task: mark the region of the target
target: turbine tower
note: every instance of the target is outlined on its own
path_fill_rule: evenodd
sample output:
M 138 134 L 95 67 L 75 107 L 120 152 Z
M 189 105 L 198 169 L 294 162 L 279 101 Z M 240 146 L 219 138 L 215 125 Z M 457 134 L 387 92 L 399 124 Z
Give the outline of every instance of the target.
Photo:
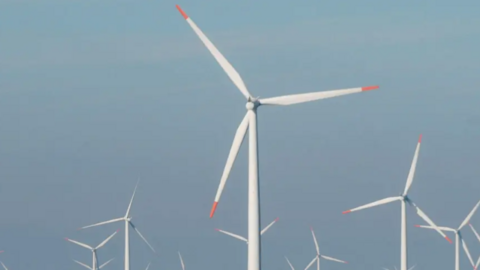
M 407 239 L 406 216 L 406 202 L 410 205 L 415 208 L 418 215 L 438 232 L 451 243 L 452 242 L 433 222 L 408 196 L 408 192 L 410 188 L 413 181 L 414 176 L 419 153 L 421 143 L 422 135 L 420 135 L 419 138 L 414 156 L 409 173 L 407 179 L 406 185 L 404 191 L 401 196 L 391 197 L 383 199 L 349 210 L 342 212 L 344 214 L 368 208 L 385 204 L 397 201 L 401 201 L 401 266 L 400 270 L 407 270 Z
M 461 241 L 465 253 L 467 256 L 472 266 L 476 269 L 476 266 L 473 260 L 469 251 L 466 243 L 463 238 L 461 231 L 462 228 L 468 224 L 470 220 L 473 216 L 478 208 L 480 204 L 480 200 L 463 221 L 457 229 L 452 228 L 448 227 L 439 227 L 440 230 L 445 231 L 451 232 L 455 233 L 455 270 L 459 270 L 460 268 L 459 257 L 459 245 Z M 434 228 L 430 226 L 420 225 L 415 225 L 416 227 L 429 229 L 433 229 Z M 475 231 L 472 226 L 473 231 L 474 230 L 475 233 Z
M 74 260 L 77 263 L 89 269 L 94 270 L 100 269 L 102 268 L 109 263 L 112 259 L 108 261 L 99 267 L 98 268 L 98 263 L 97 250 L 105 245 L 110 239 L 114 237 L 119 230 L 115 232 L 103 241 L 97 246 L 95 248 L 83 243 L 67 238 L 65 238 L 65 240 L 90 250 L 92 251 L 92 267 L 90 267 L 78 261 Z
M 257 108 L 263 105 L 289 105 L 329 98 L 371 90 L 379 88 L 376 86 L 371 86 L 329 91 L 307 93 L 290 95 L 261 99 L 253 97 L 248 90 L 240 75 L 219 51 L 188 15 L 177 4 L 176 6 L 181 14 L 226 73 L 247 100 L 246 106 L 247 112 L 240 124 L 236 132 L 219 185 L 213 206 L 209 217 L 213 217 L 226 182 L 247 130 L 249 128 L 248 180 L 248 270 L 260 270 L 261 266 L 260 255 L 261 250 L 260 229 L 260 202 L 259 185 L 258 162 L 257 127 Z
M 247 245 L 249 240 L 244 237 L 230 232 L 218 229 L 215 229 L 218 231 L 225 234 L 243 241 L 246 242 Z M 274 224 L 278 221 L 278 218 L 277 218 L 273 221 L 261 231 L 260 235 L 262 235 Z
M 130 226 L 141 238 L 149 247 L 155 254 L 155 251 L 145 238 L 136 227 L 131 220 L 133 219 L 130 215 L 131 208 L 135 195 L 138 185 L 138 181 L 132 196 L 125 215 L 124 217 L 114 219 L 90 225 L 81 228 L 79 229 L 83 229 L 103 225 L 120 221 L 124 222 L 125 226 L 125 261 L 124 270 L 130 270 L 130 256 L 129 235 L 129 230 Z

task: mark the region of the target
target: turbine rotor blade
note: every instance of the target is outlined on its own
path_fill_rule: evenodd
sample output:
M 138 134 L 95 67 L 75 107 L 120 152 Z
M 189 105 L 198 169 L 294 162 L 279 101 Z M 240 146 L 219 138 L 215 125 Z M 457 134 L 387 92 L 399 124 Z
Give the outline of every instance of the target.
M 277 218 L 273 221 L 261 231 L 260 235 L 263 235 L 271 226 L 277 222 L 279 218 Z
M 295 270 L 293 266 L 287 257 L 285 255 L 285 258 L 291 269 L 291 270 Z
M 322 258 L 328 260 L 337 262 L 342 263 L 346 263 L 344 264 L 348 263 L 345 261 L 330 257 L 329 256 L 321 255 Z
M 92 250 L 94 249 L 90 246 L 80 242 L 67 238 L 65 238 L 65 240 L 73 243 L 88 249 Z
M 470 220 L 477 210 L 480 204 L 480 200 L 471 211 L 467 217 L 465 219 L 460 226 L 458 230 L 461 230 L 464 226 L 468 224 Z
M 151 263 L 149 263 L 146 268 L 145 270 L 148 270 L 150 266 Z
M 191 27 L 201 40 L 223 69 L 232 81 L 247 99 L 252 98 L 252 97 L 244 83 L 241 77 L 238 73 L 228 61 L 218 50 L 214 45 L 194 22 L 192 19 L 187 16 L 185 12 L 181 9 L 179 5 L 176 5 L 176 7 Z
M 237 129 L 231 148 L 229 153 L 223 173 L 220 182 L 210 214 L 210 218 L 212 218 L 215 212 L 217 206 L 230 173 L 237 155 L 239 151 L 239 149 L 243 142 L 249 123 L 249 116 L 250 112 L 251 111 L 247 112 L 242 121 Z
M 391 197 L 383 199 L 361 206 L 348 210 L 343 212 L 343 214 L 346 214 L 352 212 L 369 208 L 385 204 L 399 200 L 403 199 L 401 198 L 403 197 Z
M 83 229 L 92 227 L 99 226 L 115 222 L 119 221 L 123 221 L 125 218 L 122 217 L 122 218 L 113 219 L 108 221 L 101 222 L 94 224 L 86 226 L 85 226 L 79 229 Z
M 130 225 L 141 238 L 149 247 L 154 253 L 156 253 L 154 249 L 149 243 L 146 239 L 140 232 L 132 222 L 129 222 Z
M 93 270 L 92 268 L 87 265 L 76 260 L 73 261 L 80 265 L 88 269 Z
M 421 144 L 422 137 L 421 133 L 419 137 L 419 138 L 415 152 L 414 157 L 412 161 L 411 167 L 408 175 L 406 185 L 404 191 L 403 196 L 407 195 L 408 191 L 409 190 L 414 178 L 419 153 Z
M 238 239 L 244 241 L 248 243 L 248 240 L 245 238 L 239 235 L 231 233 L 232 232 L 223 231 L 225 230 L 215 229 L 218 231 L 222 233 Z
M 119 229 L 116 231 L 111 235 L 107 238 L 94 249 L 98 249 L 102 247 L 112 238 L 119 232 Z
M 459 237 L 460 235 L 460 240 L 461 240 L 464 251 L 466 254 L 473 268 L 474 267 L 475 269 L 475 263 L 472 258 L 467 246 L 466 243 L 460 233 Z
M 131 208 L 135 195 L 139 182 L 140 181 L 138 181 L 134 189 L 134 192 L 133 193 L 129 204 L 127 210 L 125 217 L 126 218 L 128 218 L 129 217 Z
M 308 270 L 313 264 L 314 263 L 315 263 L 317 259 L 318 261 L 318 256 L 319 255 L 315 256 L 315 258 L 309 263 L 305 269 L 306 270 Z
M 182 268 L 182 270 L 185 270 L 185 266 L 181 255 L 179 251 L 178 253 L 180 260 Z
M 317 254 L 317 256 L 321 254 L 320 253 L 318 243 L 313 229 L 311 226 L 311 231 L 315 245 L 316 250 Z
M 5 270 L 9 270 L 8 269 L 3 262 L 0 262 Z
M 454 228 L 444 227 L 436 227 L 442 231 L 456 232 L 458 230 L 452 229 Z M 428 229 L 432 229 L 434 230 L 437 229 L 433 227 L 428 225 L 415 225 L 415 227 Z
M 417 266 L 415 265 L 410 268 L 407 270 L 412 270 Z
M 474 233 L 480 243 L 480 236 L 475 229 L 472 224 L 469 224 L 470 227 Z
M 407 201 L 411 205 L 415 208 L 418 216 L 419 216 L 427 223 L 432 227 L 449 242 L 452 243 L 452 242 L 449 237 L 444 234 L 423 211 L 408 198 Z
M 289 105 L 296 104 L 318 100 L 323 99 L 335 97 L 350 94 L 357 93 L 380 88 L 377 86 L 368 86 L 366 87 L 362 87 L 345 89 L 326 91 L 315 92 L 299 94 L 288 95 L 268 98 L 262 99 L 259 100 L 260 104 L 265 105 Z
M 113 258 L 109 260 L 100 266 L 99 265 L 99 269 L 101 269 L 108 264 L 113 260 L 115 259 Z

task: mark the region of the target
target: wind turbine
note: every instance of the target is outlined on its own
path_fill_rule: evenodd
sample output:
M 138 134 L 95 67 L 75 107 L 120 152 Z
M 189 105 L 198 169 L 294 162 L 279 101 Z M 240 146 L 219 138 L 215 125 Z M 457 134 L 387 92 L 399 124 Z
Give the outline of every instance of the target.
M 97 246 L 95 248 L 83 243 L 67 238 L 65 238 L 65 240 L 88 249 L 92 251 L 92 266 L 91 268 L 80 262 L 76 261 L 79 264 L 92 270 L 96 270 L 101 268 L 109 263 L 112 259 L 107 262 L 100 267 L 98 267 L 98 263 L 97 250 L 105 245 L 110 239 L 114 237 L 119 230 L 115 232 L 103 241 Z
M 233 233 L 218 229 L 214 229 L 220 232 L 238 239 L 246 242 L 247 245 L 248 243 L 248 239 L 246 239 L 246 238 L 236 234 L 233 234 Z M 278 221 L 278 218 L 277 218 L 273 221 L 267 226 L 262 230 L 260 234 L 263 235 L 272 225 Z
M 155 251 L 145 238 L 139 231 L 136 227 L 131 220 L 130 212 L 131 208 L 135 195 L 138 185 L 138 181 L 137 183 L 132 196 L 125 215 L 124 217 L 114 219 L 79 228 L 82 229 L 98 226 L 116 222 L 121 221 L 125 223 L 125 264 L 124 268 L 125 270 L 129 270 L 130 268 L 130 259 L 129 238 L 129 227 L 131 226 L 133 229 L 149 247 L 154 253 Z
M 257 123 L 257 109 L 262 105 L 289 105 L 329 98 L 371 90 L 379 88 L 376 86 L 371 86 L 329 91 L 307 93 L 282 96 L 262 99 L 256 98 L 251 95 L 241 77 L 238 73 L 188 15 L 176 4 L 177 9 L 201 40 L 235 85 L 245 97 L 247 101 L 246 107 L 247 112 L 236 132 L 225 166 L 211 211 L 210 217 L 213 217 L 215 211 L 225 185 L 240 147 L 246 134 L 247 128 L 249 129 L 249 135 L 248 196 L 248 239 L 248 270 L 260 270 L 260 248 L 261 244 L 260 235 L 260 203 L 258 167 Z
M 480 236 L 475 229 L 472 224 L 469 224 L 470 227 L 474 233 L 477 238 L 477 239 L 480 243 Z M 480 257 L 479 257 L 474 267 L 474 269 L 478 269 L 478 267 L 480 264 Z
M 182 269 L 183 270 L 185 270 L 185 266 L 181 255 L 179 251 L 178 253 L 179 257 Z
M 401 266 L 400 270 L 407 270 L 407 239 L 406 216 L 406 203 L 407 203 L 415 208 L 418 215 L 438 232 L 451 243 L 452 242 L 433 222 L 408 196 L 408 192 L 413 181 L 414 176 L 418 157 L 421 143 L 422 135 L 420 135 L 414 156 L 408 176 L 405 188 L 403 192 L 400 196 L 386 198 L 349 210 L 342 212 L 344 214 L 368 208 L 397 201 L 401 201 Z
M 437 227 L 441 230 L 455 233 L 455 270 L 459 270 L 460 268 L 459 257 L 459 243 L 461 242 L 464 250 L 472 266 L 476 268 L 474 261 L 473 261 L 469 251 L 466 243 L 463 238 L 461 231 L 462 228 L 467 225 L 475 213 L 480 204 L 480 200 L 474 207 L 464 220 L 457 229 L 452 228 L 448 227 Z M 420 225 L 415 225 L 416 227 L 430 229 L 434 229 L 434 228 L 430 226 Z
M 87 265 L 76 260 L 74 260 L 76 263 L 88 269 L 93 270 L 97 270 L 95 269 L 94 269 Z M 113 258 L 109 260 L 97 268 L 100 269 L 101 269 L 108 264 L 113 260 Z
M 313 228 L 311 228 L 311 230 L 313 238 L 315 245 L 316 250 L 316 254 L 315 258 L 311 261 L 305 269 L 306 270 L 310 268 L 312 264 L 316 261 L 317 263 L 317 270 L 320 270 L 320 258 L 327 260 L 333 261 L 346 264 L 347 262 L 342 260 L 336 259 L 328 256 L 322 255 L 321 256 L 318 244 Z

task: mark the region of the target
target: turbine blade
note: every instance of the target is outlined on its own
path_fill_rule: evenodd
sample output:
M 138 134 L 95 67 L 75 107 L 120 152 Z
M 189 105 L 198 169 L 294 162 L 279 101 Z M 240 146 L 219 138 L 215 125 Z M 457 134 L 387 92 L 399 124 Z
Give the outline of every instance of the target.
M 309 263 L 305 269 L 306 270 L 308 270 L 313 264 L 314 263 L 315 263 L 318 258 L 318 254 L 316 257 L 315 255 L 315 258 Z
M 181 264 L 182 268 L 182 270 L 185 270 L 185 266 L 181 255 L 180 252 L 178 252 Z
M 214 214 L 219 201 L 221 196 L 227 180 L 232 168 L 240 147 L 244 139 L 249 123 L 248 118 L 250 111 L 248 111 L 237 129 L 231 148 L 229 153 L 223 173 L 220 182 L 210 214 L 210 218 L 212 218 Z
M 469 224 L 470 226 L 470 227 L 474 233 L 480 243 L 480 236 L 477 232 L 473 226 L 474 225 Z
M 101 269 L 108 264 L 113 260 L 115 259 L 113 258 L 109 260 L 100 266 L 99 265 L 99 269 Z
M 317 254 L 317 257 L 320 253 L 318 244 L 314 231 L 312 227 L 311 228 L 310 227 L 311 231 L 315 245 L 316 250 Z
M 262 230 L 260 234 L 263 235 L 271 226 L 277 222 L 279 218 L 277 218 L 273 221 L 267 226 Z
M 79 229 L 83 229 L 92 227 L 99 226 L 115 222 L 119 221 L 123 221 L 124 220 L 123 216 L 122 218 L 113 219 L 108 221 L 101 222 L 94 224 L 86 226 L 85 226 Z
M 460 237 L 464 251 L 466 254 L 473 268 L 474 267 L 475 269 L 475 263 L 472 258 L 467 246 L 466 243 L 461 235 L 460 236 Z
M 150 266 L 151 263 L 149 263 L 146 268 L 145 270 L 148 270 Z
M 133 193 L 129 204 L 127 210 L 125 217 L 126 218 L 128 218 L 129 217 L 131 208 L 135 195 L 139 182 L 140 181 L 138 181 L 134 189 L 134 192 Z
M 410 268 L 407 270 L 412 270 L 417 266 L 415 265 Z
M 3 262 L 0 262 L 5 270 L 9 270 L 8 269 Z
M 76 260 L 73 261 L 80 265 L 88 269 L 93 270 L 90 266 L 87 265 Z
M 148 246 L 149 246 L 151 250 L 155 253 L 155 250 L 154 249 L 145 238 L 135 226 L 132 222 L 129 222 L 129 223 L 131 226 Z
M 480 264 L 480 257 L 479 257 L 476 263 L 474 268 L 475 270 L 479 268 L 478 267 Z
M 176 5 L 176 7 L 182 15 L 210 52 L 215 58 L 220 65 L 232 81 L 247 99 L 252 97 L 244 83 L 241 77 L 238 73 L 228 61 L 218 50 L 214 45 L 200 29 L 194 22 L 192 19 L 187 16 L 185 12 L 181 9 L 179 5 Z
M 296 104 L 318 100 L 323 99 L 335 97 L 349 94 L 358 93 L 379 88 L 378 86 L 369 86 L 367 87 L 362 87 L 345 89 L 326 91 L 315 92 L 299 94 L 288 95 L 268 98 L 262 99 L 259 100 L 260 104 L 265 105 L 289 105 Z
M 285 255 L 285 258 L 291 269 L 291 270 L 295 270 L 293 266 L 287 257 Z
M 423 211 L 409 199 L 408 200 L 408 201 L 416 210 L 418 216 L 419 216 L 432 227 L 449 242 L 452 243 L 452 242 L 449 237 L 444 234 Z
M 356 211 L 366 209 L 372 207 L 381 205 L 389 203 L 394 201 L 401 200 L 401 197 L 390 197 L 388 198 L 382 199 L 371 203 L 360 206 L 356 208 L 351 209 L 343 212 L 343 214 L 345 214 Z
M 248 243 L 248 240 L 245 238 L 239 235 L 235 234 L 233 234 L 233 233 L 218 229 L 214 229 L 222 233 L 238 239 L 244 241 Z
M 480 204 L 480 200 L 471 211 L 467 217 L 465 219 L 460 226 L 458 230 L 461 230 L 464 226 L 468 224 L 470 220 L 477 210 Z
M 101 243 L 95 248 L 98 249 L 102 247 L 112 238 L 119 232 L 119 229 L 116 231 L 111 235 L 107 238 Z
M 422 136 L 421 134 L 419 137 L 419 138 L 415 152 L 414 156 L 409 173 L 407 179 L 406 185 L 404 191 L 403 196 L 407 195 L 408 191 L 409 190 L 414 178 L 419 153 L 421 144 Z
M 346 263 L 344 264 L 348 263 L 345 261 L 330 257 L 329 256 L 321 255 L 322 258 L 328 260 L 337 262 L 342 263 Z
M 446 227 L 436 227 L 442 231 L 456 232 L 456 230 L 452 228 Z M 415 225 L 415 227 L 429 229 L 435 229 L 433 230 L 437 229 L 433 227 L 428 225 Z
M 67 238 L 64 239 L 66 240 L 73 243 L 88 249 L 93 250 L 93 248 L 88 245 L 85 244 L 71 239 Z

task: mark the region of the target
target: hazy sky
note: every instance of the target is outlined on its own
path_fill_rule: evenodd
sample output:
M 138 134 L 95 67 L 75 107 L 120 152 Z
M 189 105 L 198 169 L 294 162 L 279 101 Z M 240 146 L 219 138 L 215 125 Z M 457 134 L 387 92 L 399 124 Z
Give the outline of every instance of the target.
M 0 257 L 10 269 L 83 269 L 71 259 L 91 263 L 91 252 L 64 241 L 66 236 L 95 246 L 120 227 L 122 231 L 98 253 L 101 261 L 116 258 L 106 269 L 123 269 L 123 224 L 116 224 L 77 232 L 78 227 L 124 215 L 136 181 L 142 179 L 132 211 L 133 221 L 159 252 L 154 256 L 135 234 L 131 236 L 132 270 L 143 270 L 151 260 L 151 269 L 181 269 L 176 252 L 181 250 L 187 269 L 246 269 L 246 244 L 214 231 L 217 227 L 247 236 L 247 154 L 243 145 L 214 219 L 208 216 L 234 134 L 245 112 L 245 100 L 174 7 L 179 3 L 239 71 L 253 95 L 264 97 L 380 84 L 381 90 L 288 107 L 267 107 L 259 109 L 259 126 L 262 227 L 277 217 L 281 219 L 263 237 L 263 269 L 288 269 L 284 255 L 300 270 L 316 255 L 309 227 L 314 226 L 322 253 L 349 261 L 349 265 L 324 262 L 321 267 L 335 270 L 366 269 L 399 266 L 400 203 L 342 216 L 341 211 L 402 192 L 419 133 L 424 136 L 411 197 L 438 225 L 457 227 L 480 198 L 480 91 L 480 34 L 479 1 L 426 1 L 295 1 L 155 0 L 0 0 L 0 249 L 6 250 Z M 410 208 L 408 215 L 410 265 L 417 264 L 418 269 L 453 268 L 453 247 L 436 233 L 414 228 L 421 221 Z M 475 261 L 480 254 L 480 244 L 467 227 L 464 235 Z M 462 252 L 461 267 L 471 269 Z M 471 221 L 480 229 L 480 214 Z

